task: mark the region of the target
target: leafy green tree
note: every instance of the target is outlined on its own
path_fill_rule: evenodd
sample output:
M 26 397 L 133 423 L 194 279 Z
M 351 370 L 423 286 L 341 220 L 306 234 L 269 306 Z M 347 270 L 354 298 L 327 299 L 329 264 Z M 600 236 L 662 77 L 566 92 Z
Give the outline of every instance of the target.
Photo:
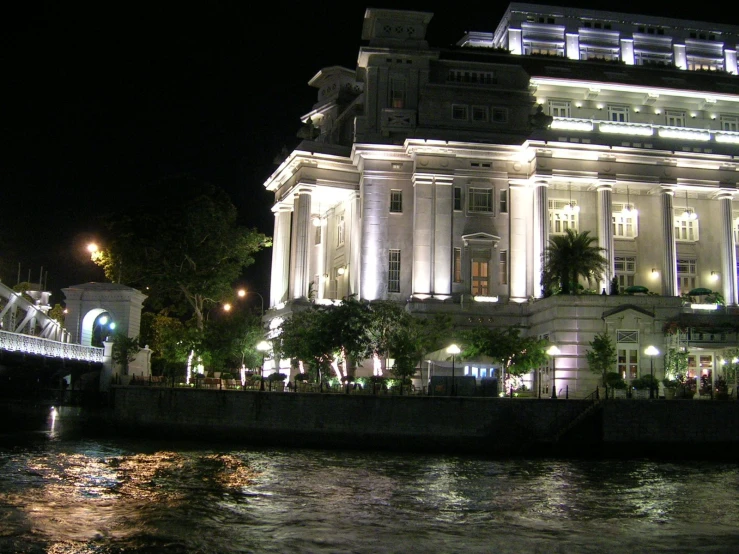
M 605 249 L 593 245 L 598 239 L 589 235 L 589 231 L 578 232 L 568 228 L 564 235 L 554 235 L 550 237 L 545 256 L 545 264 L 542 281 L 545 290 L 550 291 L 559 285 L 562 294 L 570 294 L 576 291 L 579 279 L 584 277 L 589 283 L 600 280 L 606 270 L 608 262 L 602 253 Z
M 113 362 L 122 366 L 122 375 L 128 375 L 129 364 L 134 360 L 141 349 L 139 345 L 139 337 L 128 337 L 124 331 L 116 330 L 113 336 L 113 342 L 111 354 Z
M 586 351 L 586 356 L 591 373 L 592 372 L 600 375 L 604 385 L 606 385 L 606 380 L 607 374 L 613 371 L 613 367 L 617 360 L 616 349 L 609 335 L 604 332 L 596 335 L 590 343 L 591 349 Z
M 547 364 L 549 360 L 546 350 L 548 341 L 532 337 L 521 337 L 521 328 L 513 326 L 504 330 L 479 326 L 462 332 L 462 338 L 465 345 L 461 354 L 461 358 L 473 358 L 479 356 L 487 356 L 499 361 L 504 371 L 503 381 L 509 380 L 509 376 L 518 377 Z
M 55 304 L 48 314 L 50 318 L 55 320 L 59 322 L 62 327 L 64 327 L 65 319 L 65 315 L 64 308 L 59 304 Z
M 209 353 L 210 367 L 213 371 L 226 371 L 238 369 L 243 365 L 250 368 L 260 367 L 262 355 L 255 347 L 264 337 L 264 330 L 261 324 L 261 317 L 255 314 L 247 312 L 236 312 L 223 315 L 216 319 L 212 319 L 208 322 L 202 347 L 204 351 Z
M 184 375 L 188 356 L 192 350 L 201 348 L 201 334 L 191 325 L 187 325 L 178 319 L 164 315 L 146 312 L 142 314 L 141 335 L 141 341 L 152 350 L 152 368 L 157 368 L 157 372 L 163 375 L 171 376 L 179 374 Z
M 391 373 L 404 384 L 408 384 L 426 353 L 440 349 L 451 333 L 452 329 L 451 319 L 447 316 L 436 316 L 430 319 L 423 319 L 414 317 L 403 310 L 404 317 L 400 318 L 391 329 L 388 342 L 389 352 L 395 360 Z
M 176 305 L 183 316 L 192 315 L 198 330 L 203 331 L 209 308 L 232 294 L 232 283 L 240 277 L 244 269 L 254 263 L 253 255 L 271 244 L 271 239 L 253 229 L 248 229 L 237 224 L 237 211 L 227 194 L 221 189 L 191 178 L 178 177 L 165 180 L 159 187 L 166 192 L 164 198 L 144 204 L 133 214 L 119 214 L 108 217 L 108 237 L 105 247 L 95 261 L 103 268 L 108 279 L 145 290 L 154 306 Z

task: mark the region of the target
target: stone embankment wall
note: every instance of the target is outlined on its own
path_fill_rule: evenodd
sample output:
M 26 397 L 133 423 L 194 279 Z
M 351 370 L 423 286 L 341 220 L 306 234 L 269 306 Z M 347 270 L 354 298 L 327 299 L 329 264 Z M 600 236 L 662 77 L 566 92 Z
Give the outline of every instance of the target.
M 685 447 L 712 447 L 716 450 L 739 450 L 739 402 L 674 400 L 612 400 L 604 402 L 585 417 L 577 418 L 590 404 L 584 400 L 513 399 L 461 397 L 375 396 L 332 394 L 307 394 L 136 387 L 114 387 L 111 422 L 119 432 L 162 436 L 305 447 L 370 448 L 475 453 L 501 455 L 547 453 L 681 453 L 697 455 L 702 453 Z

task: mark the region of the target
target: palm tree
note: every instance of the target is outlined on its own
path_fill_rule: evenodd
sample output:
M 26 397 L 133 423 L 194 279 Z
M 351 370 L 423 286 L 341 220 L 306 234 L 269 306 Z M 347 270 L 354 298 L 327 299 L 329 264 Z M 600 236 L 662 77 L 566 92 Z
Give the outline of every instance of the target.
M 551 236 L 545 254 L 544 272 L 542 278 L 542 284 L 547 291 L 551 290 L 551 286 L 560 285 L 562 294 L 570 294 L 574 292 L 571 288 L 576 287 L 580 277 L 587 279 L 589 284 L 594 280 L 601 280 L 608 264 L 608 260 L 602 254 L 604 248 L 592 245 L 599 239 L 589 236 L 589 231 L 579 232 L 567 228 L 565 234 Z

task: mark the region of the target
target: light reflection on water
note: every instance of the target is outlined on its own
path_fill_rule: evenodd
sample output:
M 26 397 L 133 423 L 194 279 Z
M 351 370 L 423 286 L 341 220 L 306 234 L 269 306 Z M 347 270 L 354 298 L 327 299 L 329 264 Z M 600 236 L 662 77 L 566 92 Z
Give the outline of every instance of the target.
M 0 447 L 0 553 L 104 554 L 158 552 L 191 553 L 294 552 L 299 553 L 476 552 L 736 552 L 739 472 L 735 464 L 708 462 L 665 463 L 646 460 L 616 461 L 533 459 L 490 460 L 467 457 L 211 446 L 148 440 L 67 438 L 57 430 L 53 433 L 17 436 Z

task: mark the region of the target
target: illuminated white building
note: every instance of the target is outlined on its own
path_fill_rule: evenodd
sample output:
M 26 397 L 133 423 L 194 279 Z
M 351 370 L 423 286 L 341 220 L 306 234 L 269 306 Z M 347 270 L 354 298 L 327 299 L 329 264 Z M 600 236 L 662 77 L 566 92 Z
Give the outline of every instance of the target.
M 736 245 L 739 232 L 739 208 L 734 203 L 739 172 L 739 81 L 736 57 L 739 27 L 617 13 L 512 3 L 494 32 L 469 32 L 452 48 L 434 48 L 425 39 L 432 13 L 367 9 L 356 69 L 331 67 L 320 70 L 309 83 L 318 90 L 318 101 L 305 116 L 304 140 L 264 184 L 275 193 L 275 222 L 270 303 L 272 317 L 289 312 L 294 301 L 339 299 L 352 294 L 366 300 L 393 299 L 420 316 L 441 311 L 454 315 L 459 325 L 524 325 L 530 334 L 549 337 L 563 352 L 556 362 L 557 389 L 584 396 L 594 390 L 597 378 L 588 372 L 585 354 L 595 333 L 608 331 L 619 348 L 619 368 L 629 379 L 650 371 L 650 359 L 642 353 L 648 344 L 666 349 L 663 325 L 671 319 L 692 330 L 690 349 L 697 369 L 718 369 L 723 349 L 736 342 L 736 329 L 730 316 L 738 302 Z M 542 255 L 550 236 L 571 228 L 597 236 L 610 265 L 603 281 L 592 285 L 596 295 L 541 298 Z M 709 315 L 685 305 L 680 295 L 702 286 L 721 293 L 728 306 Z M 601 296 L 615 276 L 622 291 L 639 284 L 657 295 Z M 532 385 L 548 394 L 552 372 L 545 371 Z M 464 369 L 481 377 L 485 367 Z M 653 360 L 661 377 L 662 358 Z

